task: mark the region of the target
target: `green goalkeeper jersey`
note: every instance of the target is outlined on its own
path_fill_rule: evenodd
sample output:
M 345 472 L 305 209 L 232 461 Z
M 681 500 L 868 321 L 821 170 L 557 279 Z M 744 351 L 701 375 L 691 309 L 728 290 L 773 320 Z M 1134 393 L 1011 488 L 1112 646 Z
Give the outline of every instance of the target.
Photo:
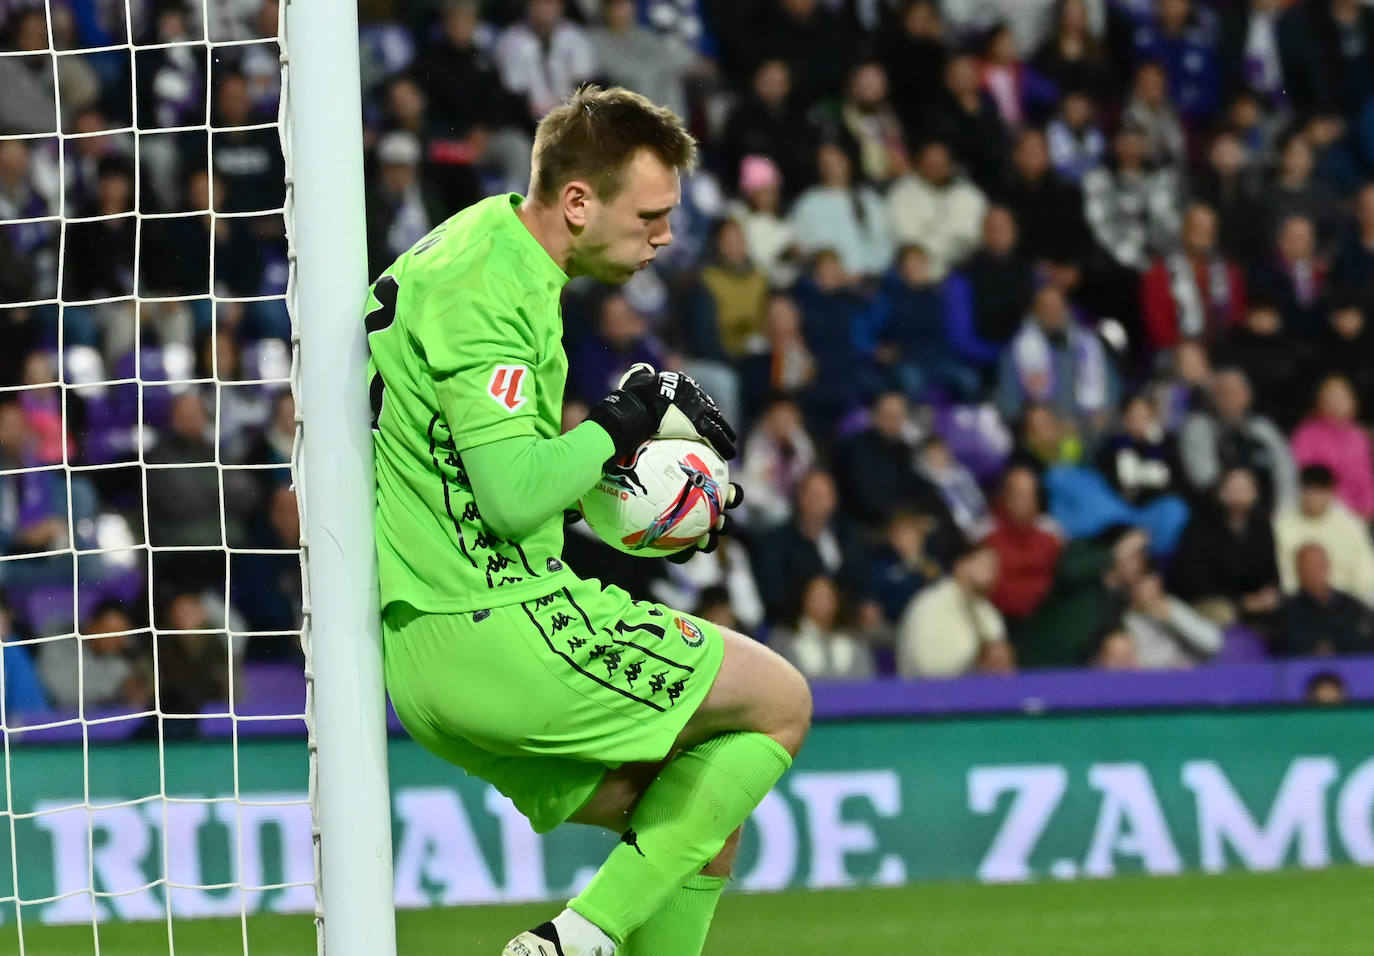
M 512 193 L 485 199 L 450 218 L 398 259 L 372 286 L 365 322 L 370 350 L 369 374 L 377 490 L 376 526 L 382 606 L 401 600 L 427 612 L 479 610 L 539 598 L 563 587 L 570 572 L 562 564 L 563 520 L 559 511 L 516 540 L 499 537 L 484 525 L 461 456 L 471 448 L 518 436 L 549 438 L 559 435 L 567 362 L 562 343 L 561 291 L 568 279 L 515 215 L 522 197 Z

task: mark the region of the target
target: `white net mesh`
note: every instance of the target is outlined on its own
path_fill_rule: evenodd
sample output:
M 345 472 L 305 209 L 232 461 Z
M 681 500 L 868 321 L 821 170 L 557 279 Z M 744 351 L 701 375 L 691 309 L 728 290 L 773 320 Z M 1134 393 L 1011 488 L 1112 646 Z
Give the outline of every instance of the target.
M 292 394 L 293 336 L 286 301 L 290 269 L 284 221 L 285 175 L 278 120 L 281 83 L 278 4 L 273 0 L 49 0 L 33 3 L 0 1 L 0 633 L 0 727 L 4 731 L 5 786 L 0 863 L 0 952 L 250 952 L 250 914 L 313 911 L 315 890 L 308 783 L 298 506 L 292 482 L 298 428 Z M 212 946 L 182 921 L 205 916 L 231 917 Z

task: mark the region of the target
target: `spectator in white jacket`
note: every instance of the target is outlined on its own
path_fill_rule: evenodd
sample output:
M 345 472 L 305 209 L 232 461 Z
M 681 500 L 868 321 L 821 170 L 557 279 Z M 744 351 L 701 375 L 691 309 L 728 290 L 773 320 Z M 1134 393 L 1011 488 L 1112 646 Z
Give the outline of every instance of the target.
M 525 98 L 532 121 L 537 122 L 571 90 L 597 73 L 597 64 L 592 44 L 583 28 L 564 17 L 564 0 L 530 0 L 526 19 L 513 24 L 502 33 L 497 43 L 496 54 L 502 82 L 508 91 Z
M 1323 548 L 1330 561 L 1330 586 L 1369 604 L 1374 604 L 1374 549 L 1368 528 L 1358 516 L 1335 497 L 1335 477 L 1326 465 L 1308 465 L 1300 474 L 1300 489 L 1297 506 L 1280 509 L 1275 520 L 1275 539 L 1281 587 L 1287 596 L 1296 593 L 1299 586 L 1297 555 L 1306 544 L 1318 544 Z
M 954 560 L 950 574 L 937 583 L 917 593 L 903 614 L 897 628 L 897 667 L 901 677 L 952 677 L 972 672 L 1005 673 L 1015 670 L 1014 657 L 1006 638 L 1006 627 L 1001 615 L 986 597 L 998 579 L 1000 567 L 997 553 L 984 543 L 970 547 Z
M 759 532 L 786 523 L 791 514 L 791 503 L 796 487 L 803 476 L 815 466 L 816 453 L 813 441 L 807 431 L 798 405 L 790 399 L 780 397 L 772 401 L 761 413 L 753 431 L 743 444 L 741 485 L 745 489 L 749 527 Z
M 808 188 L 798 198 L 791 213 L 790 225 L 804 252 L 810 254 L 830 249 L 838 255 L 845 272 L 853 277 L 878 276 L 890 265 L 895 250 L 883 201 L 871 187 L 853 182 L 853 164 L 848 154 L 836 144 L 826 143 L 817 149 L 818 183 Z
M 888 193 L 887 201 L 894 237 L 899 244 L 915 244 L 925 249 L 929 257 L 932 281 L 938 281 L 972 254 L 978 247 L 982 237 L 982 226 L 988 203 L 982 191 L 970 181 L 956 174 L 949 149 L 945 143 L 933 141 L 924 145 L 916 155 L 914 169 L 895 180 Z
M 1133 645 L 1139 668 L 1154 670 L 1187 668 L 1213 657 L 1222 647 L 1223 635 L 1220 627 L 1194 610 L 1181 600 L 1166 593 L 1160 572 L 1152 570 L 1136 580 L 1130 591 L 1130 603 L 1122 621 Z
M 790 287 L 799 274 L 799 246 L 791 225 L 780 214 L 782 179 L 779 167 L 766 156 L 750 154 L 741 159 L 739 174 L 739 190 L 741 198 L 731 203 L 727 213 L 741 225 L 751 261 L 768 275 L 770 281 L 776 288 Z
M 842 603 L 839 590 L 832 578 L 819 574 L 805 583 L 795 625 L 774 635 L 772 642 L 779 653 L 790 661 L 811 681 L 871 679 L 876 673 L 875 659 L 870 647 L 843 629 Z

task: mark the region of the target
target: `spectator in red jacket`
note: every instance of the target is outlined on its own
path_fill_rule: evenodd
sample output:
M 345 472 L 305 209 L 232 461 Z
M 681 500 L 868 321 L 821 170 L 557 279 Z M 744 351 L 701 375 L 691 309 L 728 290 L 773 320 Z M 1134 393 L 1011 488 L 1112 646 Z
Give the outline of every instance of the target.
M 988 598 L 1003 615 L 1012 633 L 1038 608 L 1050 591 L 1063 542 L 1055 522 L 1042 512 L 1039 482 L 1035 472 L 1027 466 L 1014 466 L 1005 474 L 994 509 L 995 525 L 985 542 L 999 555 L 1000 574 Z
M 1185 212 L 1181 233 L 1182 245 L 1178 251 L 1158 257 L 1141 281 L 1141 307 L 1147 339 L 1152 350 L 1171 348 L 1184 338 L 1197 338 L 1211 344 L 1221 339 L 1244 315 L 1246 294 L 1242 272 L 1236 264 L 1224 258 L 1217 250 L 1218 220 L 1215 211 L 1205 203 L 1195 202 Z

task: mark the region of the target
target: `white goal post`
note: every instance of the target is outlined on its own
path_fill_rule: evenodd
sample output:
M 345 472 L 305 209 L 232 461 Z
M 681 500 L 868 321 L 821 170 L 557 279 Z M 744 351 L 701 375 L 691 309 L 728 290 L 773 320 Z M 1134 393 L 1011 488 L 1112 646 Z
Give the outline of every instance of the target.
M 374 492 L 364 324 L 367 277 L 357 6 L 332 0 L 0 0 L 0 682 L 0 953 L 109 953 L 131 939 L 149 956 L 196 953 L 202 917 L 223 917 L 222 943 L 249 956 L 277 930 L 273 914 L 290 914 L 303 937 L 313 928 L 320 956 L 396 956 L 386 712 L 372 515 Z
M 391 827 L 376 561 L 372 532 L 374 484 L 370 414 L 365 390 L 367 351 L 362 322 L 367 286 L 357 13 L 355 4 L 330 0 L 288 0 L 283 9 L 283 137 L 288 173 L 287 220 L 294 279 L 289 293 L 299 345 L 299 388 L 302 444 L 299 458 L 304 520 L 303 558 L 307 572 L 306 637 L 312 693 L 306 709 L 313 717 L 312 786 L 320 835 L 318 864 L 323 918 L 320 943 L 323 956 L 390 956 L 395 953 Z

